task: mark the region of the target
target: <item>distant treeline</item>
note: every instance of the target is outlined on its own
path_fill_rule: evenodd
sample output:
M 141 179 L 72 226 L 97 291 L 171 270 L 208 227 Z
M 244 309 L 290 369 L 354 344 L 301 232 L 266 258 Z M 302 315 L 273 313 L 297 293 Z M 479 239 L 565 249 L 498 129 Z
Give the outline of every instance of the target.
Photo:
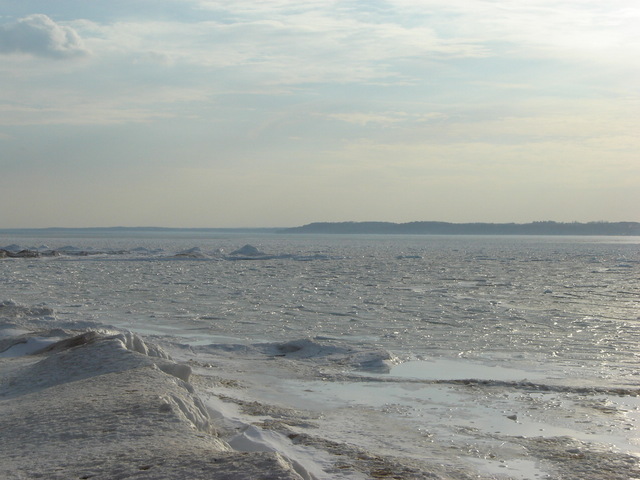
M 430 221 L 404 223 L 380 222 L 321 222 L 308 224 L 303 226 L 279 230 L 280 233 L 323 234 L 416 234 L 439 235 L 597 235 L 620 236 L 640 236 L 640 222 L 616 222 L 562 223 L 551 221 L 541 221 L 523 224 L 511 223 L 454 223 Z

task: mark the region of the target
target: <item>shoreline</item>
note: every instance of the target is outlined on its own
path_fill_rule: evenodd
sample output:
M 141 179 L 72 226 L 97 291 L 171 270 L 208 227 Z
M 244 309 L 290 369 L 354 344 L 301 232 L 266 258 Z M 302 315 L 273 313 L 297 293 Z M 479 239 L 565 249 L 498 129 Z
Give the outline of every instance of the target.
M 0 228 L 0 235 L 17 236 L 68 236 L 106 237 L 127 234 L 133 236 L 142 236 L 191 234 L 197 237 L 224 235 L 242 235 L 253 234 L 257 235 L 308 234 L 333 235 L 424 235 L 447 236 L 451 235 L 494 236 L 640 236 L 640 222 L 632 221 L 600 221 L 578 222 L 537 221 L 525 223 L 466 222 L 460 223 L 437 221 L 414 221 L 401 223 L 382 221 L 342 221 L 338 222 L 315 222 L 293 227 L 245 227 L 233 228 L 137 226 L 83 227 Z

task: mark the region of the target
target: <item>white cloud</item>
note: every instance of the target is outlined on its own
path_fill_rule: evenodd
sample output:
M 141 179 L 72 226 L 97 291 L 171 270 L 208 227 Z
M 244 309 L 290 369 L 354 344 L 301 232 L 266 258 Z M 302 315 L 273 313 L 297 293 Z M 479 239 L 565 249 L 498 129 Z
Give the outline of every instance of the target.
M 0 25 L 0 53 L 10 54 L 15 53 L 24 53 L 42 57 L 61 59 L 83 56 L 89 54 L 82 40 L 75 30 L 69 27 L 58 24 L 46 15 L 40 14 L 35 14 L 20 19 L 13 23 Z

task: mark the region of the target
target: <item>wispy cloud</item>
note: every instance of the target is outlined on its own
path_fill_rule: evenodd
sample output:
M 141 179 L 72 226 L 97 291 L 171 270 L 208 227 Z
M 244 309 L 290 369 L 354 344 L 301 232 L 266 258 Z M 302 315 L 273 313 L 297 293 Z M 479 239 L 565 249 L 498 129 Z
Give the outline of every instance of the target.
M 202 92 L 197 90 L 157 87 L 134 93 L 119 92 L 103 97 L 96 97 L 93 91 L 79 91 L 68 88 L 49 89 L 45 87 L 38 92 L 31 94 L 29 98 L 19 99 L 18 95 L 11 100 L 0 101 L 0 126 L 55 125 L 109 125 L 139 123 L 147 123 L 155 120 L 176 117 L 172 107 L 180 103 L 199 102 L 203 101 Z
M 509 210 L 501 220 L 532 220 L 510 214 L 533 203 L 538 188 L 545 190 L 551 210 L 566 201 L 593 206 L 595 195 L 605 187 L 616 194 L 601 203 L 617 216 L 636 217 L 640 191 L 631 185 L 638 176 L 640 85 L 640 8 L 635 0 L 529 0 L 525 2 L 489 0 L 169 0 L 158 2 L 109 2 L 28 0 L 11 2 L 0 18 L 0 116 L 1 162 L 10 161 L 25 179 L 44 162 L 54 172 L 92 173 L 117 160 L 124 177 L 163 166 L 183 173 L 139 179 L 148 191 L 176 191 L 175 210 L 195 212 L 198 208 L 189 194 L 200 184 L 199 204 L 247 204 L 246 211 L 229 210 L 246 224 L 257 222 L 254 204 L 264 205 L 268 223 L 286 224 L 344 215 L 350 219 L 387 217 L 411 219 L 422 218 L 424 205 L 451 205 L 449 220 L 468 217 L 465 208 L 476 208 L 476 220 L 486 220 L 483 212 Z M 274 219 L 275 212 L 293 208 L 298 212 L 298 220 Z M 164 216 L 165 210 L 150 204 L 143 213 Z M 466 195 L 492 199 L 487 203 L 459 200 Z M 0 200 L 15 203 L 5 189 L 0 189 Z M 531 195 L 518 203 L 512 199 L 526 189 Z M 590 219 L 592 212 L 584 208 L 582 218 Z M 359 201 L 359 211 L 345 209 Z M 112 194 L 105 183 L 105 198 Z

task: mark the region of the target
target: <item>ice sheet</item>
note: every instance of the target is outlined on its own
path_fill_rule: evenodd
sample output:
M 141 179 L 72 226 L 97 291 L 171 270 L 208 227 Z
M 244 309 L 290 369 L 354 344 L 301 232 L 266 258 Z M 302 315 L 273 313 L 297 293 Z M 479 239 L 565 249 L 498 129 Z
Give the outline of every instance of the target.
M 0 244 L 45 245 L 63 252 L 58 256 L 0 260 L 0 288 L 12 301 L 0 301 L 0 317 L 18 334 L 29 321 L 37 338 L 46 329 L 130 329 L 148 337 L 145 344 L 160 343 L 182 365 L 178 368 L 164 364 L 161 374 L 188 379 L 206 404 L 225 405 L 215 422 L 225 442 L 245 428 L 257 438 L 282 440 L 276 450 L 289 451 L 308 472 L 324 472 L 331 478 L 366 478 L 390 476 L 405 478 L 545 478 L 604 480 L 638 478 L 638 359 L 640 339 L 637 309 L 640 260 L 637 244 L 567 239 L 392 238 L 348 238 L 338 239 L 265 236 L 257 238 L 173 239 L 46 239 L 30 242 L 10 238 Z M 8 374 L 40 361 L 33 355 L 2 358 Z M 265 255 L 227 257 L 249 243 Z M 26 393 L 34 383 L 17 383 Z

